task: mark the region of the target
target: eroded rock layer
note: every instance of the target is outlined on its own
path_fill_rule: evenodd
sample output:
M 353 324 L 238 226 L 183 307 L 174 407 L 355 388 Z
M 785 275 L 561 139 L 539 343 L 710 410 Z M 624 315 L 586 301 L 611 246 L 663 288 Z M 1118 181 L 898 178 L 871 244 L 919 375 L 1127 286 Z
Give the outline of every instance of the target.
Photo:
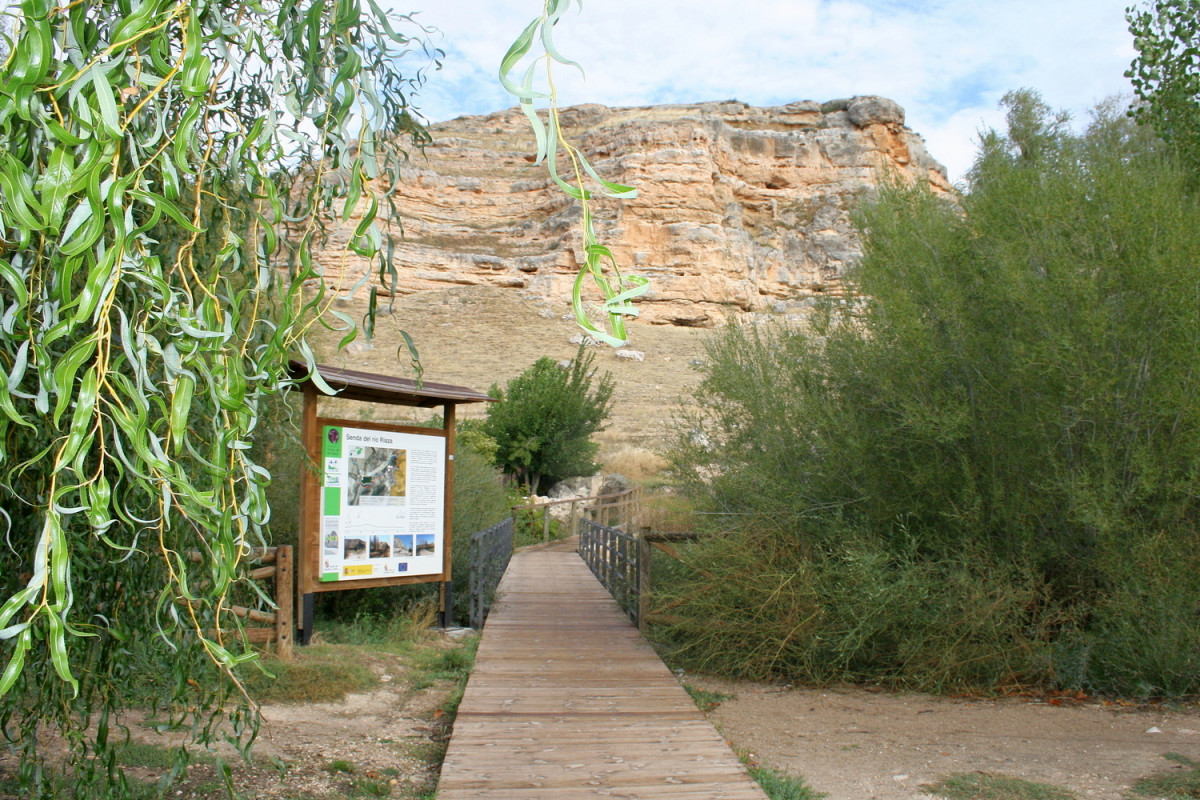
M 613 250 L 624 270 L 649 277 L 652 290 L 639 302 L 644 322 L 704 327 L 721 323 L 731 312 L 784 311 L 804 305 L 815 294 L 837 292 L 844 269 L 860 253 L 849 212 L 855 201 L 889 175 L 949 192 L 945 169 L 927 153 L 922 138 L 904 126 L 904 110 L 879 96 L 829 102 L 799 102 L 772 108 L 755 108 L 736 101 L 637 108 L 573 107 L 561 119 L 571 141 L 578 143 L 602 177 L 639 188 L 636 200 L 596 200 L 596 227 L 601 240 Z M 432 126 L 434 142 L 405 169 L 396 197 L 404 228 L 393 258 L 401 279 L 395 291 L 406 294 L 462 284 L 519 288 L 551 301 L 568 299 L 580 261 L 579 206 L 549 181 L 544 165 L 533 165 L 533 138 L 521 113 L 511 110 L 485 116 L 465 117 Z M 323 258 L 327 274 L 340 273 L 341 243 L 335 240 Z

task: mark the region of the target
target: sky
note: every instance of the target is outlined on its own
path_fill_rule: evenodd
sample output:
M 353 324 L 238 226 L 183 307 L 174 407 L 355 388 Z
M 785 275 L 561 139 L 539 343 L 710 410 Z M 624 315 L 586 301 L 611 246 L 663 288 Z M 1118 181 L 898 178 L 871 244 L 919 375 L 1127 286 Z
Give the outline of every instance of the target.
M 582 63 L 587 77 L 560 68 L 555 76 L 561 106 L 598 102 L 613 107 L 736 99 L 757 106 L 775 106 L 801 100 L 823 101 L 858 95 L 882 95 L 905 107 L 908 126 L 924 137 L 931 155 L 947 166 L 952 181 L 959 181 L 973 161 L 981 129 L 1003 127 L 1003 112 L 997 104 L 1007 91 L 1022 88 L 1036 89 L 1051 108 L 1069 111 L 1078 126 L 1086 125 L 1091 107 L 1109 96 L 1131 92 L 1123 73 L 1135 55 L 1123 12 L 1135 0 L 583 0 L 557 25 L 556 41 L 561 53 Z M 431 123 L 515 106 L 496 80 L 500 59 L 528 22 L 540 15 L 542 0 L 388 0 L 394 9 L 436 29 L 430 40 L 446 52 L 442 69 L 431 74 L 415 103 Z

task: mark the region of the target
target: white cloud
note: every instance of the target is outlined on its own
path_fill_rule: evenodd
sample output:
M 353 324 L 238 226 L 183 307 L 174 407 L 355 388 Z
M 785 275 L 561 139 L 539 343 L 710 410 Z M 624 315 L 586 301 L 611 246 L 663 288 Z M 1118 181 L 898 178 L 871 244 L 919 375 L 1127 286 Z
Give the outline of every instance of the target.
M 568 104 L 588 102 L 621 105 L 737 99 L 757 105 L 775 105 L 802 99 L 824 100 L 858 94 L 881 94 L 905 106 L 910 126 L 927 138 L 932 155 L 950 166 L 952 179 L 960 179 L 974 152 L 973 138 L 985 119 L 993 126 L 1003 120 L 995 105 L 1006 91 L 1027 86 L 1041 92 L 1049 106 L 1068 109 L 1080 120 L 1097 100 L 1128 89 L 1122 74 L 1134 54 L 1124 23 L 1124 0 L 785 0 L 585 0 L 582 11 L 571 10 L 555 32 L 561 51 L 583 63 L 588 73 L 585 83 L 561 68 L 556 74 L 561 101 Z M 495 80 L 499 61 L 513 38 L 542 10 L 540 0 L 413 0 L 397 10 L 422 9 L 421 20 L 444 31 L 445 68 L 432 76 L 417 104 L 434 120 L 493 111 L 514 105 Z

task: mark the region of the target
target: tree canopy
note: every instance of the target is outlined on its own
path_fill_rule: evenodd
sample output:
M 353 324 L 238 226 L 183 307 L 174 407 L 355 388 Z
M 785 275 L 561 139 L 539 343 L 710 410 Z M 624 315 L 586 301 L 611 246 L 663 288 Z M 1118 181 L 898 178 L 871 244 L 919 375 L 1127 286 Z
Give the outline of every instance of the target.
M 490 405 L 483 431 L 497 442 L 496 463 L 505 471 L 516 476 L 535 494 L 543 482 L 552 483 L 570 477 L 595 474 L 599 466 L 593 461 L 599 446 L 589 437 L 602 428 L 609 415 L 614 382 L 607 372 L 593 385 L 593 355 L 582 347 L 565 368 L 544 356 L 522 374 L 510 380 L 504 391 L 494 384 L 490 393 L 500 401 Z
M 1147 8 L 1127 10 L 1127 18 L 1137 54 L 1127 74 L 1141 103 L 1132 111 L 1140 121 L 1149 123 L 1163 139 L 1174 146 L 1195 177 L 1200 175 L 1200 0 L 1156 0 Z

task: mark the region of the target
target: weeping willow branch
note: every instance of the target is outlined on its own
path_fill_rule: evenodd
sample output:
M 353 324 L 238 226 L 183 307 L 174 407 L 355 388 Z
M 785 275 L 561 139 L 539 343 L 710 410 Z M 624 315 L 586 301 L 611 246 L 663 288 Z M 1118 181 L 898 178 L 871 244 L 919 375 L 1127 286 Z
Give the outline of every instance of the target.
M 545 0 L 541 16 L 529 23 L 504 56 L 500 68 L 500 80 L 505 89 L 519 99 L 521 109 L 529 121 L 536 140 L 536 164 L 545 161 L 551 179 L 569 196 L 580 202 L 582 213 L 581 239 L 585 258 L 573 285 L 572 306 L 577 323 L 593 337 L 614 347 L 622 347 L 627 341 L 624 317 L 639 315 L 631 301 L 649 290 L 648 280 L 640 276 L 623 274 L 612 251 L 600 241 L 595 231 L 591 203 L 595 192 L 618 199 L 631 199 L 637 196 L 636 188 L 604 180 L 577 147 L 570 143 L 563 134 L 553 70 L 556 63 L 583 72 L 581 64 L 565 57 L 556 47 L 553 37 L 554 29 L 574 0 Z M 583 303 L 583 290 L 589 276 L 604 296 L 604 311 L 608 316 L 610 332 L 599 329 L 586 314 Z M 534 49 L 535 40 L 543 51 L 532 58 L 519 81 L 514 80 L 514 72 Z M 573 184 L 559 175 L 558 158 L 560 146 L 568 161 Z M 544 72 L 548 91 L 543 92 L 533 89 L 540 66 Z M 534 105 L 539 98 L 547 101 L 548 108 L 544 122 Z M 585 189 L 584 173 L 594 181 L 598 190 Z
M 270 475 L 249 456 L 263 400 L 289 386 L 288 363 L 295 356 L 315 362 L 303 334 L 326 313 L 331 300 L 313 255 L 333 219 L 362 218 L 344 247 L 389 271 L 376 201 L 361 190 L 374 177 L 396 184 L 405 148 L 428 138 L 411 115 L 408 98 L 440 55 L 419 38 L 425 31 L 410 18 L 385 15 L 373 1 L 123 0 L 25 0 L 7 9 L 0 86 L 0 503 L 7 511 L 0 521 L 0 726 L 43 705 L 36 693 L 66 690 L 60 724 L 87 727 L 86 714 L 111 707 L 106 669 L 89 659 L 138 629 L 152 631 L 171 649 L 193 642 L 223 670 L 254 657 L 242 642 L 211 639 L 205 631 L 220 630 L 251 547 L 263 543 L 270 512 L 263 491 Z M 135 602 L 112 600 L 136 584 L 154 600 L 133 620 Z M 400 72 L 399 57 L 414 52 L 427 60 L 415 73 Z M 198 564 L 180 556 L 193 548 L 206 554 Z M 333 170 L 350 177 L 345 184 L 324 179 Z M 212 694 L 202 694 L 200 706 L 215 708 Z M 150 573 L 159 584 L 141 586 Z

